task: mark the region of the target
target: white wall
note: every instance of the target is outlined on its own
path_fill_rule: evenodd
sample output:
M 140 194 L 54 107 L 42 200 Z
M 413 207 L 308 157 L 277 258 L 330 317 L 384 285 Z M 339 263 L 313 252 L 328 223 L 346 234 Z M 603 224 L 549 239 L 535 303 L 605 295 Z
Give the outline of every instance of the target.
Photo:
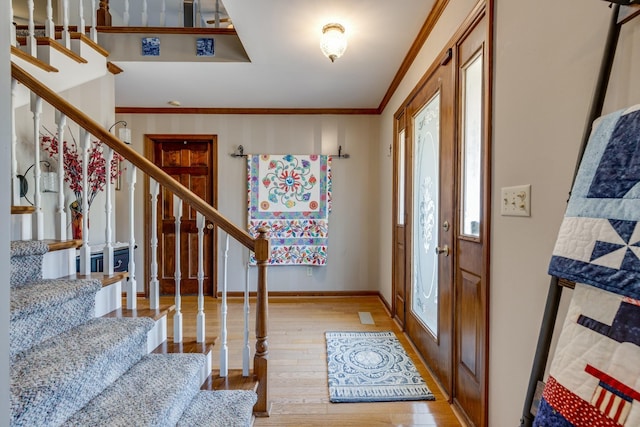
M 543 0 L 532 2 L 508 0 L 496 0 L 494 75 L 492 221 L 490 303 L 489 425 L 498 427 L 518 425 L 521 413 L 549 282 L 546 272 L 552 248 L 565 208 L 584 124 L 594 88 L 610 14 L 607 2 L 574 0 L 563 1 Z M 429 66 L 446 41 L 474 4 L 468 0 L 452 0 L 441 19 L 382 116 L 379 156 L 393 139 L 393 113 Z M 640 22 L 636 21 L 623 31 L 618 60 L 614 69 L 614 81 L 605 107 L 608 112 L 640 101 L 640 83 L 630 81 L 640 70 Z M 391 184 L 382 186 L 380 208 L 384 210 L 378 226 L 383 230 L 380 246 L 383 252 L 380 259 L 381 294 L 391 302 L 391 211 Z M 499 216 L 500 187 L 532 183 L 532 216 L 528 218 L 505 217 Z M 391 164 L 383 162 L 381 177 L 391 177 Z M 565 296 L 561 316 L 566 307 Z
M 1 173 L 0 178 L 0 239 L 1 243 L 0 249 L 0 304 L 0 426 L 8 426 L 10 409 L 9 388 L 9 374 L 10 370 L 9 355 L 9 305 L 10 297 L 9 282 L 10 278 L 9 253 L 11 186 L 9 173 Z M 9 49 L 0 49 L 0 170 L 5 171 L 11 170 L 11 89 L 10 56 Z M 10 46 L 10 26 L 6 24 L 9 18 L 5 18 L 3 25 L 0 25 L 0 46 Z M 0 2 L 0 16 L 10 17 L 8 2 Z
M 334 159 L 332 163 L 333 179 L 333 210 L 329 218 L 329 241 L 327 266 L 312 268 L 312 277 L 307 276 L 305 267 L 276 266 L 269 269 L 269 287 L 271 291 L 352 291 L 377 289 L 379 279 L 374 270 L 377 238 L 380 231 L 377 227 L 376 215 L 370 207 L 378 205 L 378 187 L 371 182 L 379 173 L 373 166 L 378 135 L 378 116 L 292 115 L 138 115 L 120 114 L 117 119 L 127 121 L 132 131 L 132 146 L 143 153 L 143 134 L 218 134 L 218 210 L 240 227 L 246 227 L 246 160 L 228 156 L 240 145 L 244 145 L 245 153 L 264 154 L 337 154 L 338 145 L 342 145 L 343 152 L 351 155 L 350 159 Z M 229 256 L 229 291 L 242 291 L 244 282 L 243 264 L 247 254 L 240 249 L 240 245 L 232 241 Z M 143 236 L 143 198 L 139 195 L 136 210 L 136 241 L 139 247 L 136 253 L 136 276 L 139 288 L 143 286 L 143 251 L 145 246 Z M 118 223 L 126 223 L 124 212 L 119 212 Z M 143 190 L 143 178 L 139 174 L 137 188 Z M 253 269 L 250 285 L 255 286 L 255 273 Z M 224 241 L 224 233 L 220 233 L 219 249 Z M 219 266 L 219 278 L 223 269 Z

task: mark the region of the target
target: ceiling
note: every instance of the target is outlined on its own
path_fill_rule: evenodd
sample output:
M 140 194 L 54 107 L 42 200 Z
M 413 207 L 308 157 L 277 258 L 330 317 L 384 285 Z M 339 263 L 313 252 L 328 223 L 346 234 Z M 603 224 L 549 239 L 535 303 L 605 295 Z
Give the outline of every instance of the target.
M 224 5 L 251 62 L 115 62 L 124 72 L 116 76 L 116 107 L 169 107 L 168 101 L 179 101 L 182 107 L 207 108 L 342 109 L 377 109 L 436 0 L 403 0 L 399 2 L 384 0 L 274 0 L 264 1 L 224 0 Z M 319 41 L 322 26 L 330 22 L 339 22 L 346 28 L 348 46 L 344 56 L 332 63 L 320 52 Z M 202 9 L 213 7 L 213 0 L 202 3 Z

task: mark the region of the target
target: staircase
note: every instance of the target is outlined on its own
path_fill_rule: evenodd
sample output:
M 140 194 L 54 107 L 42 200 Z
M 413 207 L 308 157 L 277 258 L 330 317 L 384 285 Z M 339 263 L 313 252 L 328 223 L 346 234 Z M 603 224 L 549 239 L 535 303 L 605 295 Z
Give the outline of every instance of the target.
M 47 244 L 37 241 L 18 241 L 11 244 L 11 312 L 10 338 L 11 372 L 11 426 L 67 425 L 80 426 L 105 425 L 183 426 L 250 426 L 252 422 L 252 408 L 258 399 L 254 391 L 201 391 L 203 367 L 207 364 L 203 354 L 147 354 L 147 334 L 155 326 L 152 318 L 94 318 L 95 297 L 103 285 L 98 279 L 42 279 L 43 258 L 49 249 Z
M 13 121 L 12 172 L 13 188 L 10 297 L 11 410 L 9 415 L 11 426 L 103 425 L 180 426 L 251 426 L 255 416 L 268 416 L 267 276 L 266 264 L 270 250 L 266 230 L 254 237 L 230 222 L 216 210 L 113 135 L 84 111 L 85 106 L 72 105 L 59 93 L 114 71 L 106 61 L 107 52 L 83 34 L 70 32 L 66 25 L 47 36 L 36 38 L 32 27 L 11 48 Z M 237 369 L 231 375 L 226 352 L 226 331 L 222 330 L 220 372 L 212 375 L 211 346 L 205 343 L 203 296 L 198 297 L 197 337 L 192 342 L 182 336 L 183 317 L 179 290 L 180 272 L 177 266 L 175 305 L 160 307 L 154 271 L 155 250 L 152 242 L 148 309 L 138 309 L 135 265 L 131 259 L 128 273 L 114 272 L 111 217 L 113 188 L 106 185 L 104 273 L 91 273 L 87 214 L 83 226 L 84 240 L 68 240 L 70 215 L 64 193 L 69 191 L 62 179 L 64 169 L 60 169 L 56 201 L 44 209 L 40 199 L 40 168 L 35 168 L 34 206 L 20 206 L 17 159 L 23 153 L 16 149 L 16 128 L 32 128 L 34 158 L 21 159 L 29 164 L 40 165 L 39 133 L 46 115 L 55 119 L 57 134 L 62 135 L 70 122 L 87 138 L 79 143 L 81 151 L 88 152 L 89 136 L 99 139 L 111 150 L 105 157 L 118 153 L 129 162 L 127 203 L 132 207 L 134 198 L 152 197 L 164 188 L 174 194 L 176 227 L 179 231 L 182 204 L 198 212 L 199 227 L 204 228 L 205 218 L 254 253 L 258 265 L 255 318 L 255 351 L 251 367 L 248 325 L 248 283 L 245 298 L 247 310 L 243 319 L 228 319 L 246 323 L 241 375 Z M 135 193 L 136 174 L 148 177 L 152 194 Z M 167 318 L 173 314 L 173 337 L 167 339 Z M 130 220 L 130 251 L 135 247 L 133 220 Z M 174 263 L 179 267 L 180 253 L 178 243 Z M 27 123 L 25 111 L 29 105 L 32 116 Z M 79 270 L 76 274 L 76 254 L 79 259 Z M 122 303 L 126 291 L 126 309 Z

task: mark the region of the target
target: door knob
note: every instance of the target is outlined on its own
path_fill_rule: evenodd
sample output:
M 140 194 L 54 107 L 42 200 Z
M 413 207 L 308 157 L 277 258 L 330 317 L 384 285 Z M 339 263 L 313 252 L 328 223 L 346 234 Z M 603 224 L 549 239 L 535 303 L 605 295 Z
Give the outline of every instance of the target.
M 206 227 L 206 228 L 210 230 L 214 228 L 214 224 L 212 223 L 208 223 Z
M 445 257 L 448 257 L 450 251 L 448 245 L 447 246 L 446 244 L 442 247 L 437 246 L 435 249 L 435 252 L 437 255 L 444 254 Z

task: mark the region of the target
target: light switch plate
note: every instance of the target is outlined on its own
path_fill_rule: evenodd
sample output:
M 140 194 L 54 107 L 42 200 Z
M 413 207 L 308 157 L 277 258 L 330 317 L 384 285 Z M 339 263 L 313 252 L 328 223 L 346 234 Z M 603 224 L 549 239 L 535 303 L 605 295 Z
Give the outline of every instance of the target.
M 503 187 L 501 190 L 501 216 L 523 216 L 527 217 L 531 216 L 531 184 L 523 185 L 509 187 Z

